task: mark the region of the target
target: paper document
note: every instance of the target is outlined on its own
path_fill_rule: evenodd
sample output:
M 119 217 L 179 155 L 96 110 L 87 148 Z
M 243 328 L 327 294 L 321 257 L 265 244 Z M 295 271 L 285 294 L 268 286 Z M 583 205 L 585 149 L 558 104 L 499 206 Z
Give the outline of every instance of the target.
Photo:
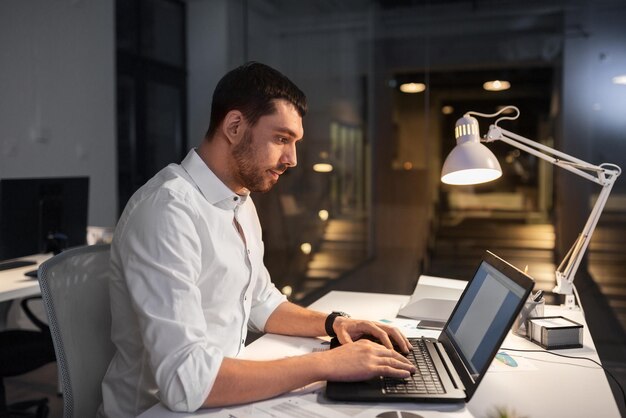
M 468 418 L 472 416 L 463 405 L 444 405 L 412 404 L 408 403 L 372 404 L 339 403 L 327 401 L 320 392 L 297 396 L 289 395 L 241 406 L 228 408 L 200 410 L 193 415 L 193 417 L 249 418 L 371 418 L 379 416 L 384 417 L 390 416 L 399 417 L 442 418 L 449 417 Z M 183 413 L 184 417 L 192 417 Z
M 445 281 L 445 286 L 427 284 L 430 280 L 422 280 L 423 277 L 430 278 L 429 276 L 421 276 L 415 289 L 409 301 L 404 307 L 399 310 L 398 315 L 405 317 L 422 320 L 446 322 L 455 306 L 467 283 L 466 281 L 436 278 L 441 281 Z

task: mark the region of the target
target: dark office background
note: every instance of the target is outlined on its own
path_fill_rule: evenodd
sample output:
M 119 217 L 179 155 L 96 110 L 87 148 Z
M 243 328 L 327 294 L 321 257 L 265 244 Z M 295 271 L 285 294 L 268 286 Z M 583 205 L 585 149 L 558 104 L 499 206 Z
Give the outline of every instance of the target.
M 615 76 L 626 75 L 626 3 L 622 0 L 526 0 L 305 0 L 76 0 L 38 1 L 3 0 L 0 9 L 0 177 L 90 176 L 89 225 L 112 226 L 131 193 L 165 164 L 178 161 L 201 140 L 208 124 L 211 94 L 218 79 L 228 70 L 248 60 L 259 60 L 280 69 L 308 94 L 310 111 L 304 121 L 305 137 L 299 148 L 299 163 L 269 194 L 254 196 L 265 231 L 266 261 L 276 285 L 294 300 L 306 304 L 333 288 L 410 294 L 420 273 L 467 279 L 483 249 L 493 250 L 534 275 L 539 289 L 550 290 L 554 283 L 553 271 L 583 226 L 599 189 L 593 184 L 499 143 L 492 146 L 505 171 L 499 182 L 478 187 L 444 188 L 439 179 L 442 162 L 453 143 L 454 121 L 468 110 L 490 113 L 507 104 L 519 106 L 520 119 L 502 124 L 507 129 L 595 164 L 611 162 L 626 168 L 626 85 L 614 83 Z M 588 322 L 603 362 L 626 380 L 626 249 L 626 179 L 620 178 L 613 190 L 576 281 L 587 310 Z M 482 83 L 494 79 L 510 81 L 511 88 L 501 92 L 484 91 Z M 423 93 L 403 94 L 398 87 L 406 82 L 424 83 Z M 315 172 L 316 163 L 332 164 L 332 172 Z M 492 120 L 479 120 L 483 135 Z

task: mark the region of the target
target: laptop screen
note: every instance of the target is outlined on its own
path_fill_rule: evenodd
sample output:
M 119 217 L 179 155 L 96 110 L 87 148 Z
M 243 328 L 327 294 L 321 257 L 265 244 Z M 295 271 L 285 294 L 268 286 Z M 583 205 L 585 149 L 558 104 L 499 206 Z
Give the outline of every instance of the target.
M 482 261 L 459 304 L 449 320 L 445 331 L 457 351 L 461 355 L 466 366 L 471 374 L 480 374 L 485 368 L 492 357 L 504 333 L 508 332 L 510 321 L 519 305 L 521 299 L 525 298 L 526 290 L 506 275 L 485 261 Z

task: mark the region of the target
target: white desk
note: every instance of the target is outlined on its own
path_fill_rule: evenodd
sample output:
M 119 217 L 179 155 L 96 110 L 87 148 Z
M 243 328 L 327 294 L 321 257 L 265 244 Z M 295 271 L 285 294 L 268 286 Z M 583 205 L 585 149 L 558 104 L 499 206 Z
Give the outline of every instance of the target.
M 10 269 L 0 271 L 0 330 L 6 329 L 7 325 L 7 319 L 12 300 L 41 294 L 38 279 L 24 275 L 26 272 L 37 269 L 39 265 L 51 257 L 51 253 L 47 254 L 38 254 L 26 257 L 19 258 L 19 259 L 36 261 L 36 264 Z
M 607 418 L 620 416 L 603 370 L 589 361 L 564 359 L 547 353 L 516 353 L 509 350 L 508 354 L 519 361 L 520 368 L 509 368 L 496 361 L 481 383 L 471 401 L 466 405 L 455 406 L 438 404 L 434 405 L 418 404 L 348 404 L 330 403 L 320 394 L 323 384 L 312 385 L 312 389 L 317 389 L 317 393 L 289 395 L 276 399 L 234 408 L 201 410 L 193 414 L 179 414 L 171 412 L 159 404 L 144 413 L 140 418 L 191 417 L 241 417 L 268 416 L 269 411 L 277 416 L 300 416 L 294 413 L 282 415 L 275 413 L 279 408 L 292 407 L 300 402 L 303 409 L 313 407 L 315 402 L 322 408 L 327 408 L 324 412 L 312 410 L 303 417 L 331 416 L 376 417 L 380 412 L 393 410 L 416 411 L 423 417 L 464 416 L 484 417 L 496 416 L 496 408 L 505 408 L 516 416 L 537 417 L 600 417 Z M 396 295 L 333 291 L 311 305 L 312 309 L 327 312 L 334 310 L 343 310 L 351 313 L 353 317 L 375 320 L 393 320 L 399 308 L 408 301 L 408 296 Z M 289 337 L 273 335 L 265 335 L 244 349 L 243 357 L 251 359 L 270 359 L 310 352 L 314 348 L 323 347 L 323 339 Z M 592 339 L 580 312 L 563 311 L 560 307 L 546 306 L 546 315 L 562 315 L 585 325 L 583 348 L 557 351 L 563 354 L 590 358 L 599 361 Z M 502 347 L 506 348 L 541 349 L 525 339 L 509 334 Z M 408 334 L 418 335 L 419 331 L 414 329 L 409 320 L 396 323 Z
M 25 275 L 26 272 L 37 269 L 39 265 L 51 257 L 53 254 L 38 254 L 20 258 L 18 260 L 31 260 L 36 262 L 36 264 L 23 267 L 0 271 L 0 302 L 10 301 L 11 300 L 40 294 L 40 287 L 37 279 Z

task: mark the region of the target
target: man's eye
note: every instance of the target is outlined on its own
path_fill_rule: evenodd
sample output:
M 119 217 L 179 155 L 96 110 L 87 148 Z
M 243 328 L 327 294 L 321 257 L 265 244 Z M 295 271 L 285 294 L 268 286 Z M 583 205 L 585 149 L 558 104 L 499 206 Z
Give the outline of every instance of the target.
M 284 144 L 288 143 L 288 139 L 283 137 L 279 137 L 278 140 L 279 142 Z

